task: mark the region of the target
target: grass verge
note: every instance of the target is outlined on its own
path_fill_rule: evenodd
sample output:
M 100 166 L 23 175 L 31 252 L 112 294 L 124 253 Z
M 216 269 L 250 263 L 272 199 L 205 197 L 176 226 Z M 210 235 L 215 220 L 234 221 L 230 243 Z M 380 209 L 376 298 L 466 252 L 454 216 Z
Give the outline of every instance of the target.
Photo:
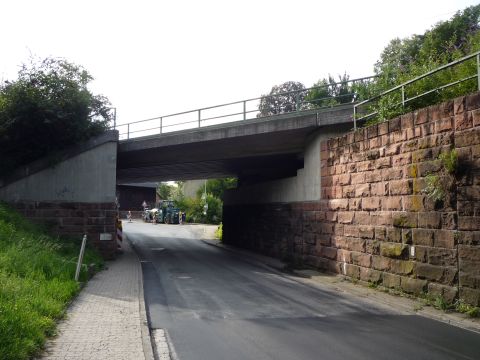
M 69 302 L 79 292 L 79 284 L 74 281 L 75 268 L 81 240 L 65 239 L 56 239 L 46 235 L 45 229 L 27 221 L 17 213 L 4 204 L 0 203 L 0 359 L 28 359 L 39 353 L 43 346 L 47 337 L 55 334 L 56 321 L 64 316 L 65 310 Z M 91 249 L 87 249 L 84 259 L 84 264 L 95 263 L 99 270 L 103 265 L 101 257 Z M 87 277 L 86 265 L 81 272 L 80 281 L 86 281 Z

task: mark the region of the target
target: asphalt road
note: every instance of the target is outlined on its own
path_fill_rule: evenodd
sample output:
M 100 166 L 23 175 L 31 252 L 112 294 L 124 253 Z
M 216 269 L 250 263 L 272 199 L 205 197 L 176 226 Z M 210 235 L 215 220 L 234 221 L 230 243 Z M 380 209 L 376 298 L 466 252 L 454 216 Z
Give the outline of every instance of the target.
M 403 359 L 430 359 L 434 360 L 453 359 L 480 359 L 480 334 L 422 317 L 403 313 L 355 296 L 342 294 L 320 287 L 309 286 L 294 278 L 246 261 L 237 255 L 206 244 L 199 240 L 202 226 L 133 223 L 124 225 L 124 229 L 142 261 L 147 312 L 151 329 L 164 329 L 168 334 L 179 360 L 296 359 L 329 359 Z

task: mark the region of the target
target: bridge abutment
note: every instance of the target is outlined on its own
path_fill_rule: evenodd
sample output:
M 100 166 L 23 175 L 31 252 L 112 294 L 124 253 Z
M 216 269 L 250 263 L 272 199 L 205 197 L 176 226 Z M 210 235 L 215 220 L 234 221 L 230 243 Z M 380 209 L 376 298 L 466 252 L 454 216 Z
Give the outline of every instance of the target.
M 332 139 L 320 141 L 317 167 L 320 171 L 320 181 L 303 181 L 303 185 L 317 187 L 303 192 L 295 191 L 295 185 L 283 187 L 279 184 L 301 182 L 302 173 L 295 179 L 276 181 L 238 189 L 229 194 L 224 206 L 224 242 L 294 262 L 296 266 L 317 268 L 334 272 L 362 281 L 419 295 L 424 293 L 441 297 L 449 303 L 459 299 L 477 307 L 480 303 L 480 92 L 471 95 L 419 110 L 380 124 L 360 129 Z M 428 194 L 427 185 L 433 177 L 448 180 L 449 188 L 444 190 L 444 197 L 436 201 Z M 442 152 L 451 155 L 453 150 L 459 159 L 455 175 L 449 174 L 439 156 Z
M 116 204 L 116 168 L 118 132 L 112 131 L 104 134 L 81 145 L 68 150 L 58 155 L 53 165 L 51 159 L 42 159 L 18 170 L 7 178 L 2 179 L 0 190 L 0 199 L 10 204 L 28 218 L 41 223 L 46 223 L 52 232 L 59 235 L 71 236 L 81 239 L 82 235 L 86 234 L 89 242 L 99 249 L 103 256 L 108 259 L 115 257 L 117 247 L 115 234 Z

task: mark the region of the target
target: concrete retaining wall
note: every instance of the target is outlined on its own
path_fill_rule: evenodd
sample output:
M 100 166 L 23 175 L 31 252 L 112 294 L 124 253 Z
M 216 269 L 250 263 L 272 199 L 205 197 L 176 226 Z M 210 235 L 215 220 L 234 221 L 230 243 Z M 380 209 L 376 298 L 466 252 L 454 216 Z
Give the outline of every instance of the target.
M 0 182 L 0 200 L 11 204 L 26 216 L 38 222 L 47 222 L 55 233 L 60 235 L 79 236 L 87 234 L 89 241 L 97 246 L 106 258 L 114 258 L 116 247 L 115 233 L 116 199 L 115 189 L 116 181 L 116 163 L 118 132 L 112 131 L 104 134 L 83 144 L 56 155 L 57 162 L 51 166 L 52 159 L 42 159 L 11 174 Z M 111 235 L 111 240 L 100 240 L 100 233 L 107 233 Z

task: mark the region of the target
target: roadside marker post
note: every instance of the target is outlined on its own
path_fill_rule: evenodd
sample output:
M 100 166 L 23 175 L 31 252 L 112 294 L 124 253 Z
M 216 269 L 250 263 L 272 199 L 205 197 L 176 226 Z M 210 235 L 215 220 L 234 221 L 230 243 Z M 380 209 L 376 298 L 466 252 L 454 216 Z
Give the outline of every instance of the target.
M 79 256 L 76 269 L 75 277 L 75 281 L 78 281 L 79 276 L 81 267 L 83 260 L 84 253 L 86 244 L 87 237 L 86 233 L 83 237 L 81 247 Z

